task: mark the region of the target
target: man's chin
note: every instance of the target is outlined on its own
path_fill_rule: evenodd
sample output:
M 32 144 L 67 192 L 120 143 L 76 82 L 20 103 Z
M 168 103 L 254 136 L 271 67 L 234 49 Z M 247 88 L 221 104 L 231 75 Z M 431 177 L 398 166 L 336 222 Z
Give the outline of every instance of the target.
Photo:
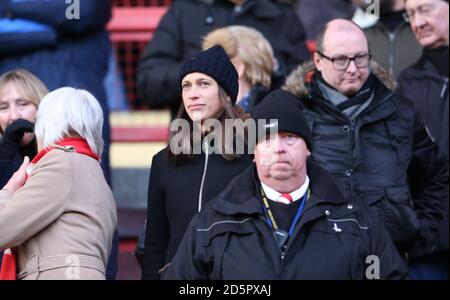
M 284 168 L 285 169 L 278 168 L 280 169 L 271 169 L 270 174 L 271 177 L 276 180 L 286 180 L 290 178 L 292 173 L 290 169 Z

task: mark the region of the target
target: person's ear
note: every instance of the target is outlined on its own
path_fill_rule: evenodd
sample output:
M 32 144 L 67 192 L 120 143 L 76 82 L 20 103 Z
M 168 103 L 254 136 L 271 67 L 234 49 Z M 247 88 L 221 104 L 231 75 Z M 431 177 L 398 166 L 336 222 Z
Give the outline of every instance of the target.
M 240 61 L 237 61 L 233 63 L 238 73 L 239 77 L 240 80 L 244 75 L 246 70 L 246 67 L 244 63 Z
M 314 64 L 315 66 L 318 71 L 321 71 L 321 63 L 322 57 L 316 52 L 314 52 L 313 59 Z

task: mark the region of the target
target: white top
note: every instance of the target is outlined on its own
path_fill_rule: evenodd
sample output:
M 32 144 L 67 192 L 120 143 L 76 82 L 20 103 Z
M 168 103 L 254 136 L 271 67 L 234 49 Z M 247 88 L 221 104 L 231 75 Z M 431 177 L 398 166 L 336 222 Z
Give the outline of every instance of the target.
M 292 197 L 292 201 L 294 202 L 298 200 L 304 196 L 308 189 L 310 180 L 308 176 L 306 176 L 305 179 L 304 184 L 298 189 L 288 194 Z M 273 201 L 280 202 L 282 202 L 277 200 L 283 194 L 270 187 L 261 182 L 262 187 L 267 198 Z

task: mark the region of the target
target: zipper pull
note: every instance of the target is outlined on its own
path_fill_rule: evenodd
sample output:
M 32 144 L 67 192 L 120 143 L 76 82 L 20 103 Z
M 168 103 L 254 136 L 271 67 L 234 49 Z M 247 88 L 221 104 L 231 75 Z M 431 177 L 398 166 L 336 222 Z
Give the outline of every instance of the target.
M 209 144 L 207 139 L 205 138 L 203 142 L 203 149 L 206 155 L 210 154 L 209 153 Z
M 448 86 L 449 78 L 444 78 L 444 83 L 443 87 L 441 91 L 440 97 L 443 98 L 444 98 L 445 94 L 446 91 Z

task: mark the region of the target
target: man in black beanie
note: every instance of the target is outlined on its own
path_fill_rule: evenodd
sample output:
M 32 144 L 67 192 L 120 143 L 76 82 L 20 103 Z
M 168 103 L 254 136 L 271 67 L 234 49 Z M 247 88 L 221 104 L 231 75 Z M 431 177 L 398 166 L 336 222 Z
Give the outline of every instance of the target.
M 330 175 L 313 163 L 306 162 L 313 146 L 311 134 L 296 98 L 286 91 L 277 90 L 268 95 L 255 109 L 253 117 L 263 121 L 257 132 L 258 140 L 254 153 L 254 165 L 232 181 L 222 193 L 208 203 L 192 220 L 172 262 L 163 275 L 163 279 L 192 280 L 244 280 L 315 279 L 398 279 L 406 277 L 406 268 L 384 228 L 369 211 L 368 207 L 349 201 L 343 197 Z M 369 273 L 365 271 L 367 258 L 374 254 L 378 259 L 375 273 Z

